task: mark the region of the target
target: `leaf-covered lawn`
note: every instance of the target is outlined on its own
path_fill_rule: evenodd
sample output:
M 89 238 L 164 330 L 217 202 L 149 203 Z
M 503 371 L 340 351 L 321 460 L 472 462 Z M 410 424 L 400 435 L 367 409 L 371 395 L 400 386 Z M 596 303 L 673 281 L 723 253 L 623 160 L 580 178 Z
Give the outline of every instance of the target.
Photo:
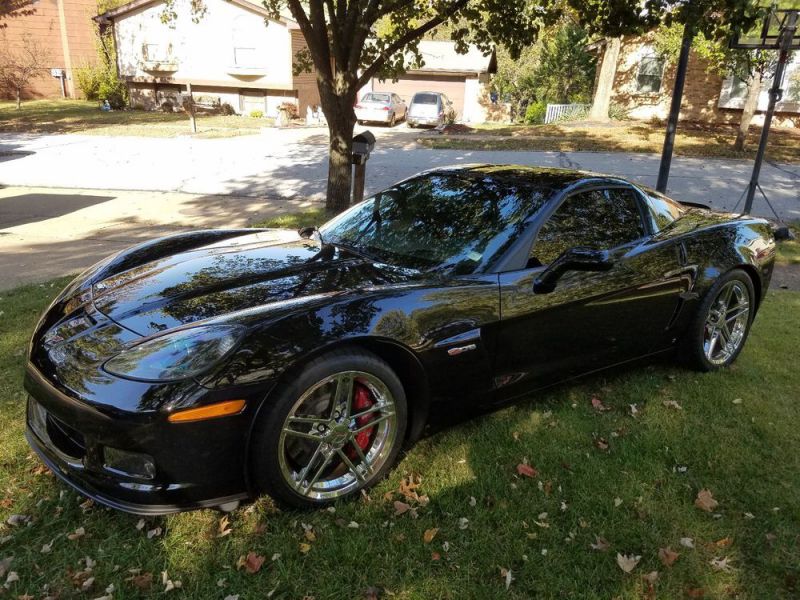
M 0 102 L 0 132 L 39 133 L 78 133 L 117 136 L 173 137 L 180 135 L 190 135 L 188 116 L 184 113 L 167 113 L 160 111 L 126 110 L 114 111 L 101 111 L 97 102 L 78 100 L 35 100 L 23 102 L 21 109 L 17 110 L 14 102 Z M 260 119 L 236 115 L 227 116 L 197 114 L 197 137 L 205 138 L 255 134 L 273 122 L 269 119 Z
M 69 598 L 285 598 L 346 599 L 372 597 L 410 599 L 451 598 L 797 598 L 800 594 L 800 375 L 797 368 L 797 333 L 800 329 L 800 293 L 771 292 L 736 367 L 719 374 L 697 374 L 662 362 L 565 385 L 499 412 L 451 427 L 415 445 L 390 477 L 363 499 L 316 512 L 279 512 L 266 498 L 226 516 L 210 510 L 145 520 L 95 506 L 58 483 L 31 454 L 23 439 L 24 394 L 21 381 L 27 339 L 38 315 L 65 281 L 0 293 L 0 518 L 0 597 Z

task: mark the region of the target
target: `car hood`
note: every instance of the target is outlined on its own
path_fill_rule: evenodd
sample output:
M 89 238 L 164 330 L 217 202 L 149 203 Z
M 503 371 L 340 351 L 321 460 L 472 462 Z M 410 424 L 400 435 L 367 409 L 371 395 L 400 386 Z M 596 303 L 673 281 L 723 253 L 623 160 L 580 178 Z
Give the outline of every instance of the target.
M 140 335 L 145 336 L 198 321 L 221 317 L 247 309 L 273 307 L 276 312 L 303 305 L 305 300 L 319 300 L 366 288 L 390 285 L 408 280 L 414 273 L 373 262 L 338 249 L 332 257 L 323 258 L 318 242 L 302 239 L 276 240 L 274 231 L 261 231 L 174 253 L 139 265 L 96 283 L 93 289 L 94 305 L 97 310 L 123 327 Z

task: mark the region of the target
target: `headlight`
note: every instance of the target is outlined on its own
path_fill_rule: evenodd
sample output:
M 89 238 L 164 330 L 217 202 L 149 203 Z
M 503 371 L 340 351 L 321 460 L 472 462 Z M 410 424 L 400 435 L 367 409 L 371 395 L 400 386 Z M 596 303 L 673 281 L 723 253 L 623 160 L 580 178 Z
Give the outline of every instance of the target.
M 125 350 L 105 363 L 104 368 L 109 373 L 130 379 L 157 382 L 175 381 L 190 378 L 206 371 L 230 352 L 242 336 L 243 331 L 241 327 L 225 325 L 211 325 L 191 328 L 158 337 Z

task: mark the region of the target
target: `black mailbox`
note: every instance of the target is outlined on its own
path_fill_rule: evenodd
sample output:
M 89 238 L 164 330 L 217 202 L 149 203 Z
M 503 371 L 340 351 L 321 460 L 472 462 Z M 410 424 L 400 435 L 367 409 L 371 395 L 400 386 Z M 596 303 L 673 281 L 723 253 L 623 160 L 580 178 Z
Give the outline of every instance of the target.
M 354 164 L 364 164 L 368 158 L 375 145 L 376 137 L 369 131 L 365 131 L 353 137 L 352 159 Z

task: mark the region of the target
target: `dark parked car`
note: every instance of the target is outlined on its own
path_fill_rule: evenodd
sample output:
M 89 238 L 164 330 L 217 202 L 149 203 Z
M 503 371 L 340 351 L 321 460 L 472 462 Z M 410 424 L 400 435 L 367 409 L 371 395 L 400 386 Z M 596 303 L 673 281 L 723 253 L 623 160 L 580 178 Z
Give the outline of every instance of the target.
M 399 183 L 291 241 L 277 242 L 269 230 L 218 230 L 184 233 L 148 242 L 103 261 L 76 278 L 49 307 L 33 333 L 25 384 L 29 394 L 27 440 L 58 477 L 101 503 L 132 512 L 154 514 L 206 506 L 232 507 L 237 501 L 266 492 L 286 505 L 315 506 L 354 494 L 380 480 L 394 464 L 403 445 L 419 437 L 433 403 L 455 401 L 465 408 L 497 405 L 559 381 L 654 354 L 672 352 L 694 367 L 708 372 L 731 364 L 741 351 L 772 275 L 775 246 L 770 226 L 762 219 L 714 212 L 695 204 L 679 203 L 619 178 L 562 170 L 480 165 L 432 170 Z

